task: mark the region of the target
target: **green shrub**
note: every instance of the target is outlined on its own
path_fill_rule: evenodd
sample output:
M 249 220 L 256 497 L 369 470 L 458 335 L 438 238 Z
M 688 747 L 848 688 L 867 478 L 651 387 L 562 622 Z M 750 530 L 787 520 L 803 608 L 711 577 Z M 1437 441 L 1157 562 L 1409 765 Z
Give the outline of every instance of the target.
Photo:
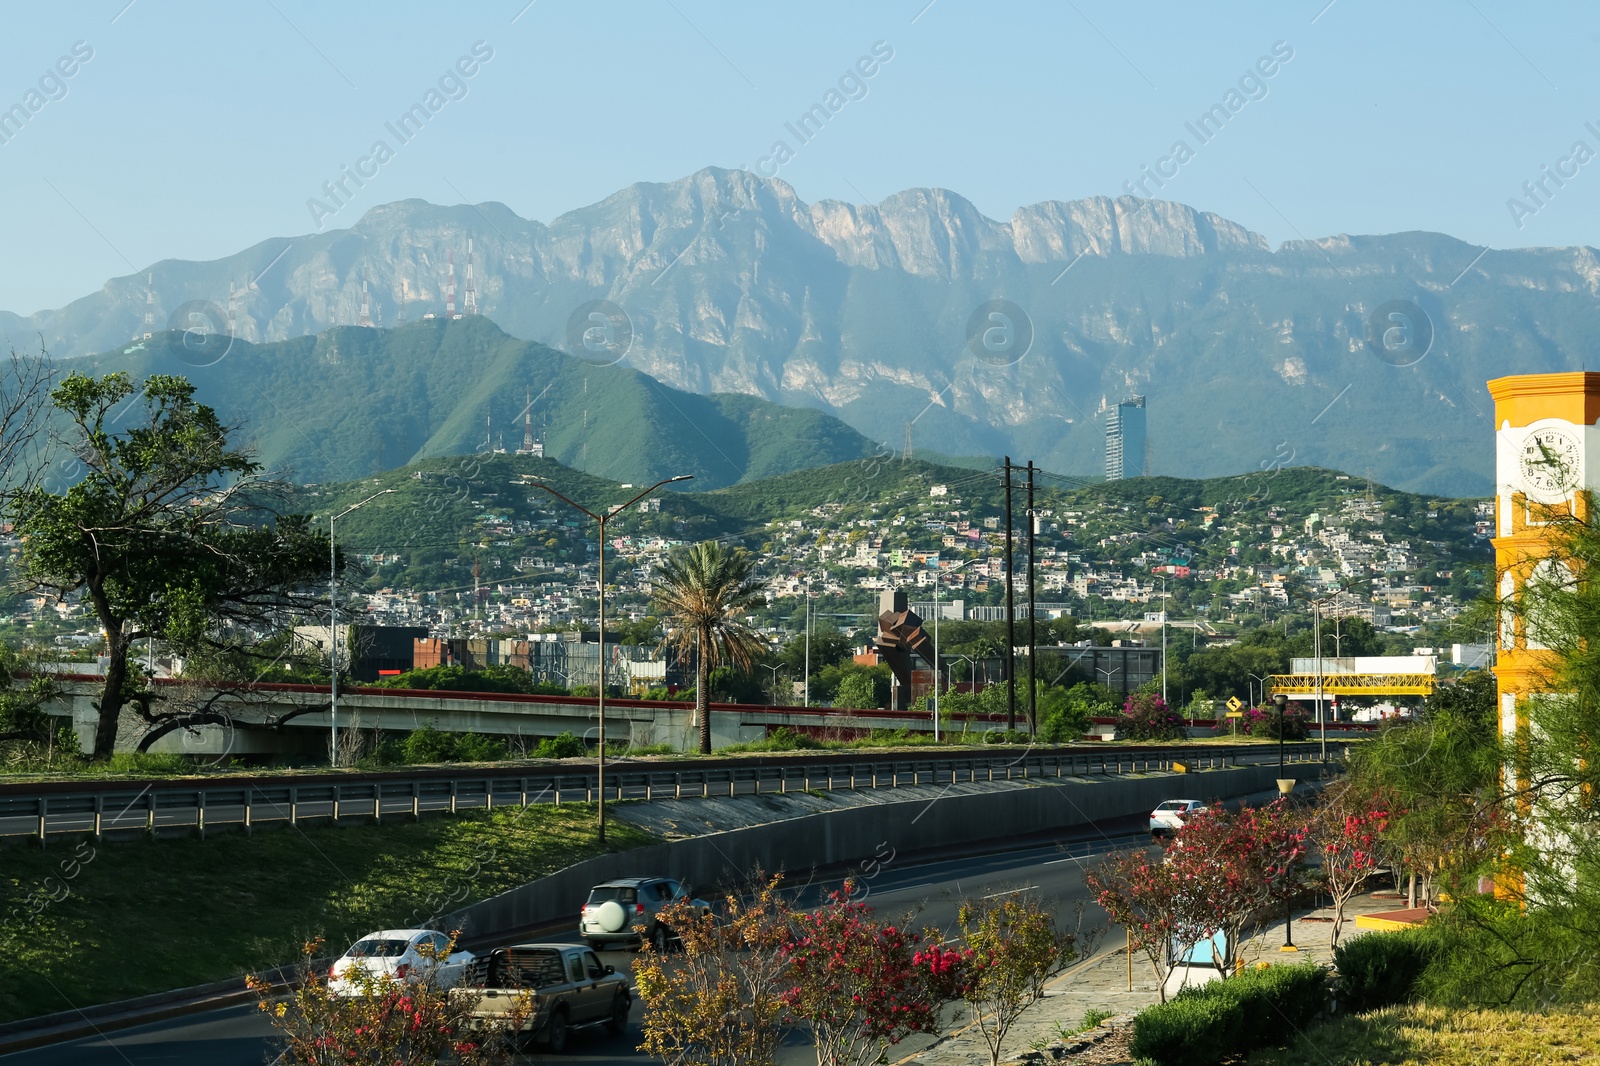
M 821 744 L 816 738 L 810 735 L 798 732 L 787 726 L 782 726 L 775 730 L 768 736 L 767 741 L 772 750 L 810 750 L 820 748 Z
M 1361 1013 L 1407 1002 L 1413 998 L 1419 980 L 1437 952 L 1436 944 L 1422 929 L 1370 933 L 1343 941 L 1334 950 L 1334 963 L 1339 976 L 1340 996 L 1344 1008 L 1351 1013 Z
M 401 760 L 409 764 L 427 764 L 451 761 L 454 757 L 456 743 L 453 735 L 440 731 L 429 724 L 412 731 L 400 743 Z
M 455 746 L 454 759 L 466 762 L 488 762 L 504 760 L 507 756 L 506 744 L 499 738 L 473 733 L 457 735 Z
M 1326 997 L 1325 969 L 1311 962 L 1296 966 L 1278 966 L 1248 971 L 1234 977 L 1185 988 L 1169 1002 L 1148 1008 L 1136 1017 L 1131 1052 L 1136 1057 L 1148 1056 L 1168 1066 L 1203 1066 L 1262 1047 L 1286 1045 L 1323 1010 Z
M 112 754 L 107 767 L 113 772 L 140 775 L 179 775 L 192 772 L 193 766 L 191 760 L 179 753 L 120 752 Z
M 558 759 L 586 756 L 588 750 L 584 741 L 570 732 L 564 732 L 558 736 L 541 740 L 533 753 L 536 758 Z
M 1130 1051 L 1135 1057 L 1148 1057 L 1166 1066 L 1213 1066 L 1236 1051 L 1236 1041 L 1246 1023 L 1246 1014 L 1238 1001 L 1223 996 L 1181 995 L 1166 1003 L 1154 1005 L 1140 1012 L 1135 1019 Z M 1210 988 L 1228 982 L 1213 982 L 1201 988 Z

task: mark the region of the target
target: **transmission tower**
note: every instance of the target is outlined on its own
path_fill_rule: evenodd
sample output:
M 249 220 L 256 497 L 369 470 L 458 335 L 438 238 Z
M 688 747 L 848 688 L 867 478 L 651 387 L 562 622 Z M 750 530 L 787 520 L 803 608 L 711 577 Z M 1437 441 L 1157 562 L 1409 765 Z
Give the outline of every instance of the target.
M 467 258 L 465 270 L 465 280 L 463 296 L 463 315 L 474 315 L 478 314 L 477 297 L 474 280 L 473 265 L 473 239 L 469 237 L 467 243 Z

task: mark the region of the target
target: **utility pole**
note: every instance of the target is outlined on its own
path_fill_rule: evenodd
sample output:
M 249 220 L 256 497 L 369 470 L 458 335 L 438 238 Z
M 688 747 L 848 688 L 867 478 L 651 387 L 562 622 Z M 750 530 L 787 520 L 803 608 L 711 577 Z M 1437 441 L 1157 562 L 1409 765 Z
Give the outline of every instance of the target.
M 1321 603 L 1314 603 L 1314 638 L 1316 658 L 1315 662 L 1317 714 L 1321 737 L 1321 759 L 1326 764 L 1326 722 L 1323 701 L 1323 684 L 1322 651 L 1320 632 Z
M 1167 614 L 1168 606 L 1166 577 L 1162 577 L 1163 592 L 1163 603 L 1161 624 L 1162 628 L 1162 697 L 1163 705 L 1167 704 Z
M 330 568 L 330 766 L 339 766 L 338 735 L 338 690 L 339 660 L 336 597 L 337 563 L 337 551 L 333 524 L 340 518 L 384 495 L 399 491 L 394 489 L 385 489 L 329 517 Z M 152 654 L 152 676 L 154 671 Z
M 1028 619 L 1028 646 L 1029 650 L 1028 667 L 1028 718 L 1031 733 L 1037 733 L 1036 705 L 1036 621 L 1035 564 L 1035 531 L 1037 524 L 1034 493 L 1034 462 L 1030 459 L 1027 465 L 1027 511 L 1028 519 L 1026 549 L 1029 614 Z
M 1007 690 L 1008 730 L 1014 730 L 1016 725 L 1016 707 L 1014 675 L 1015 619 L 1013 588 L 1013 541 L 1011 464 L 1008 455 L 1003 460 L 1005 513 L 1005 557 L 1004 564 L 1005 594 L 1006 644 L 1004 664 Z
M 805 591 L 805 672 L 803 705 L 809 708 L 810 656 L 811 606 L 811 594 L 808 587 Z
M 933 736 L 936 744 L 939 740 L 939 698 L 942 685 L 942 658 L 939 650 L 940 592 L 940 567 L 936 564 L 934 568 L 934 615 L 933 622 L 934 670 L 935 676 L 932 702 L 933 718 Z
M 599 678 L 597 704 L 598 737 L 597 742 L 597 841 L 603 845 L 606 839 L 605 782 L 605 704 L 608 667 L 605 626 L 606 620 L 605 561 L 606 526 L 609 521 L 663 485 L 691 479 L 694 475 L 680 475 L 660 480 L 611 510 L 597 513 L 579 504 L 539 481 L 528 482 L 528 487 L 540 489 L 598 522 L 598 596 Z M 708 720 L 710 712 L 708 699 L 706 713 Z

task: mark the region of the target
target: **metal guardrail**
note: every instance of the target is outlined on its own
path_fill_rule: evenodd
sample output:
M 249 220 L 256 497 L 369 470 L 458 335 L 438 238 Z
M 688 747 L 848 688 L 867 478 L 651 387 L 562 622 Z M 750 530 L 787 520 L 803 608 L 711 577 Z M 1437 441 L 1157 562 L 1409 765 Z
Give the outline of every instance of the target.
M 395 816 L 418 818 L 424 813 L 515 805 L 594 801 L 597 785 L 594 769 L 556 768 L 421 771 L 263 778 L 232 776 L 203 781 L 63 782 L 40 785 L 0 785 L 0 836 L 33 836 L 43 845 L 50 835 L 194 830 L 203 838 L 208 829 L 227 825 L 250 831 L 258 824 L 381 820 Z M 1279 750 L 1254 744 L 1179 748 L 1003 749 L 981 753 L 885 758 L 875 753 L 832 753 L 825 757 L 765 757 L 638 766 L 624 761 L 607 765 L 606 800 L 710 797 L 820 789 L 853 789 L 1109 775 L 1171 770 L 1175 760 L 1190 770 L 1274 763 Z M 1295 765 L 1316 760 L 1318 745 L 1302 742 L 1285 746 L 1285 758 Z M 1342 757 L 1343 744 L 1329 750 Z

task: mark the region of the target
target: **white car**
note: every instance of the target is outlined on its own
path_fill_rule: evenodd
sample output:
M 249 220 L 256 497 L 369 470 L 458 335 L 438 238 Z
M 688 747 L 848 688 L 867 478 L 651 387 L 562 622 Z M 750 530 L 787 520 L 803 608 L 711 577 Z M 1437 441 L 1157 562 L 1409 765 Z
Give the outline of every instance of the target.
M 1185 819 L 1205 809 L 1201 801 L 1189 799 L 1165 800 L 1149 815 L 1149 831 L 1154 836 L 1173 834 L 1182 827 Z
M 362 990 L 356 971 L 361 970 L 374 977 L 388 975 L 399 979 L 417 981 L 432 970 L 440 987 L 449 988 L 458 984 L 475 958 L 471 952 L 458 949 L 445 956 L 449 946 L 449 936 L 438 931 L 422 929 L 379 930 L 360 939 L 335 961 L 329 971 L 329 989 L 334 995 L 353 996 L 361 994 Z

